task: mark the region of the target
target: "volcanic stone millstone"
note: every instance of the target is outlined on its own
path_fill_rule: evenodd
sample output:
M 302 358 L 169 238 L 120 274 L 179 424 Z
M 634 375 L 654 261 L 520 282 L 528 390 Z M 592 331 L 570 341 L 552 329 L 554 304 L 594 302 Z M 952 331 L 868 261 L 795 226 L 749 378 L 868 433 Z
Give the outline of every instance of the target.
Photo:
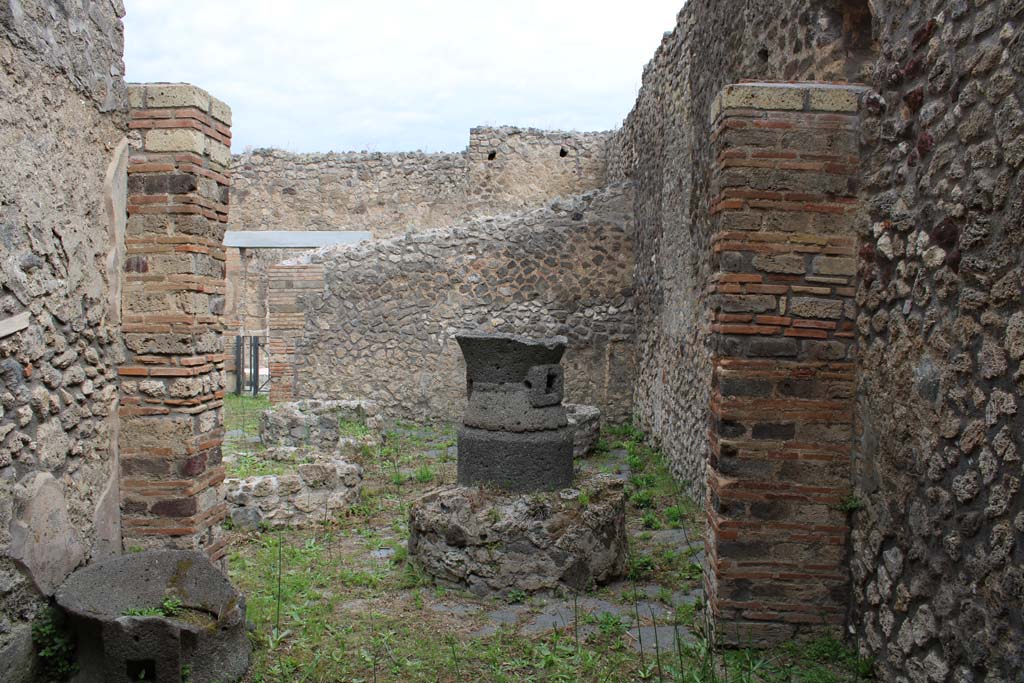
M 191 683 L 236 682 L 248 668 L 251 645 L 246 633 L 244 598 L 202 552 L 167 550 L 134 553 L 86 566 L 72 574 L 56 593 L 57 603 L 67 612 L 77 640 L 78 683 L 126 683 L 144 679 L 158 683 L 181 683 L 187 670 Z M 167 597 L 176 597 L 188 608 L 208 614 L 213 622 L 211 627 L 160 616 L 126 616 L 127 611 L 160 606 Z
M 513 492 L 552 490 L 571 486 L 573 477 L 573 428 L 569 427 L 562 401 L 565 376 L 559 364 L 567 343 L 564 337 L 536 340 L 516 335 L 472 332 L 455 335 L 466 361 L 468 403 L 458 437 L 458 483 L 463 486 L 486 485 Z
M 588 590 L 621 577 L 626 570 L 627 548 L 624 483 L 605 474 L 580 479 L 578 489 L 526 494 L 450 485 L 434 489 L 411 505 L 409 521 L 409 552 L 426 572 L 444 584 L 468 588 L 475 596 L 508 595 L 513 591 L 540 592 L 568 587 L 574 590 Z M 584 506 L 579 499 L 585 492 L 587 501 Z

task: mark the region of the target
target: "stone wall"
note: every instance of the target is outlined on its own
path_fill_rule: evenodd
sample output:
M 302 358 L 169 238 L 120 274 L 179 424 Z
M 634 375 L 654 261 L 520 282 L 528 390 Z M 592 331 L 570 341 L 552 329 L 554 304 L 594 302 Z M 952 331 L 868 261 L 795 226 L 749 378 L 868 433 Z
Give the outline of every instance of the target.
M 570 341 L 564 361 L 567 400 L 598 405 L 608 420 L 619 421 L 629 416 L 633 361 L 633 260 L 629 194 L 619 187 L 528 213 L 472 222 L 460 227 L 350 247 L 321 250 L 304 261 L 271 269 L 270 322 L 274 402 L 298 397 L 331 398 L 356 397 L 374 399 L 385 415 L 419 420 L 459 418 L 465 403 L 465 370 L 453 334 L 462 329 L 488 329 L 538 336 L 566 335 Z
M 1021 488 L 1024 441 L 1024 312 L 1024 87 L 1024 1 L 952 2 L 909 2 L 881 13 L 875 20 L 885 46 L 871 84 L 880 94 L 865 118 L 863 191 L 871 214 L 862 238 L 858 328 L 861 363 L 857 410 L 862 429 L 855 444 L 854 481 L 863 509 L 854 515 L 853 553 L 854 619 L 860 639 L 890 675 L 903 673 L 912 680 L 1007 681 L 1024 679 L 1024 499 Z
M 361 152 L 298 154 L 262 148 L 233 157 L 234 182 L 231 230 L 366 230 L 378 238 L 445 227 L 473 216 L 494 215 L 539 206 L 555 197 L 579 194 L 605 185 L 605 155 L 609 133 L 583 133 L 500 127 L 472 128 L 468 148 L 460 153 L 373 153 Z
M 733 2 L 690 0 L 679 14 L 675 30 L 667 34 L 645 71 L 637 102 L 618 133 L 608 156 L 609 180 L 628 178 L 636 185 L 635 215 L 637 228 L 637 315 L 638 377 L 635 393 L 637 422 L 661 442 L 678 477 L 689 484 L 694 495 L 703 495 L 711 373 L 708 287 L 711 270 L 709 183 L 713 158 L 710 122 L 712 101 L 725 85 L 745 79 L 856 80 L 867 68 L 872 46 L 867 1 L 811 0 L 740 0 Z
M 121 51 L 123 9 L 120 2 L 72 3 L 24 0 L 0 6 L 0 241 L 0 671 L 5 681 L 18 682 L 31 677 L 31 621 L 54 590 L 77 565 L 120 551 L 117 469 L 117 367 L 121 353 L 119 315 L 120 246 L 124 228 L 126 96 Z
M 646 70 L 640 95 L 609 156 L 609 177 L 630 179 L 636 184 L 638 372 L 635 409 L 642 426 L 661 439 L 678 475 L 699 491 L 708 454 L 706 432 L 712 385 L 709 284 L 712 271 L 710 185 L 715 157 L 710 127 L 711 99 L 728 83 L 749 79 L 861 80 L 881 95 L 868 99 L 861 130 L 862 167 L 853 184 L 870 214 L 853 222 L 860 262 L 856 297 L 859 364 L 850 508 L 855 508 L 851 546 L 852 602 L 849 623 L 864 654 L 876 657 L 885 680 L 1018 680 L 1022 674 L 1022 503 L 1020 490 L 1021 410 L 1021 163 L 1022 3 L 1017 0 L 908 0 L 902 3 L 812 0 L 720 2 L 690 0 Z

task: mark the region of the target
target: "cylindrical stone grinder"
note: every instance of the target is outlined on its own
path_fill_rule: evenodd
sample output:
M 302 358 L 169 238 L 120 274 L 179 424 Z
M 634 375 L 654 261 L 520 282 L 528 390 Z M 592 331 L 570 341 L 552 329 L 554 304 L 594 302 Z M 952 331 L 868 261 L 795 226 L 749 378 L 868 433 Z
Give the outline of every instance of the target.
M 498 333 L 467 332 L 455 335 L 467 365 L 467 406 L 458 436 L 458 483 L 463 486 L 486 485 L 513 492 L 526 492 L 561 489 L 573 485 L 573 429 L 568 423 L 562 402 L 564 382 L 563 370 L 559 364 L 567 343 L 566 338 L 531 339 L 523 336 Z

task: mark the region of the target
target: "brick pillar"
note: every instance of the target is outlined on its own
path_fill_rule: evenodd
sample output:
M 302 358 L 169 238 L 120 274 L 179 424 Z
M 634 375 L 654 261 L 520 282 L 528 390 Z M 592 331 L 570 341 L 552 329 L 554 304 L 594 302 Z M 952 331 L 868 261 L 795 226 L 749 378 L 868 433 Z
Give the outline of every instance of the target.
M 733 645 L 767 645 L 790 637 L 798 630 L 841 626 L 847 607 L 847 516 L 841 505 L 851 490 L 850 474 L 855 368 L 854 344 L 858 151 L 858 112 L 861 87 L 815 84 L 750 84 L 727 86 L 715 101 L 712 126 L 717 156 L 713 173 L 712 380 L 708 506 L 709 522 L 707 592 L 722 640 Z
M 311 309 L 303 301 L 304 295 L 320 296 L 324 288 L 324 267 L 319 264 L 276 265 L 269 268 L 268 309 L 268 340 L 271 378 L 270 399 L 273 403 L 292 401 L 295 397 L 299 369 L 296 343 L 303 333 L 306 323 L 306 311 Z
M 221 461 L 224 347 L 223 340 L 224 276 L 223 234 L 227 220 L 230 154 L 230 108 L 200 89 L 186 84 L 129 85 L 130 127 L 138 134 L 129 162 L 129 189 L 125 271 L 122 298 L 123 329 L 127 354 L 120 372 L 122 383 L 120 419 L 122 518 L 125 546 L 203 548 L 216 560 L 225 554 L 218 527 L 226 512 L 221 486 L 225 474 Z

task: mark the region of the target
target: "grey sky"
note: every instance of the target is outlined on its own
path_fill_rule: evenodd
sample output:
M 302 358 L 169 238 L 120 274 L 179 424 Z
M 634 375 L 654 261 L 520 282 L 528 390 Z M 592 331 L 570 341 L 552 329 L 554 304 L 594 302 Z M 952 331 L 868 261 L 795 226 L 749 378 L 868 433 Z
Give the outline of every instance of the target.
M 634 0 L 633 5 L 596 0 L 126 0 L 126 68 L 129 81 L 183 81 L 202 86 L 233 108 L 233 149 L 277 147 L 294 151 L 394 150 L 457 151 L 464 148 L 473 125 L 511 125 L 583 130 L 603 130 L 617 127 L 633 105 L 644 65 L 651 58 L 665 31 L 671 30 L 684 0 Z

